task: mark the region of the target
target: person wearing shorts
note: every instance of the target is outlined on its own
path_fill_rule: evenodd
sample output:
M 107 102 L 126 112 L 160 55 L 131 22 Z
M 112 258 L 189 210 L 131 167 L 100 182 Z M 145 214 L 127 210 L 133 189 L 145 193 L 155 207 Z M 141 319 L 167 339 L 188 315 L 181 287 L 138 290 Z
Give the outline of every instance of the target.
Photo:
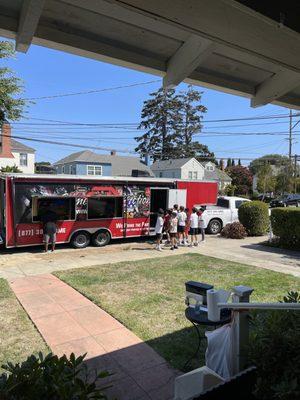
M 190 229 L 190 217 L 189 208 L 186 208 L 185 211 L 187 218 L 186 217 L 186 222 L 184 232 L 184 244 L 187 245 L 188 245 L 188 237 Z
M 164 225 L 164 211 L 161 209 L 160 208 L 157 215 L 156 226 L 155 224 L 156 241 L 156 245 L 155 249 L 159 251 L 162 251 L 161 244 L 163 227 Z
M 178 243 L 184 245 L 185 245 L 185 239 L 184 235 L 186 223 L 187 216 L 184 210 L 184 207 L 182 206 L 181 205 L 179 211 L 177 215 L 178 221 Z
M 206 212 L 204 207 L 201 207 L 199 211 L 199 230 L 201 234 L 202 238 L 202 243 L 205 242 L 205 229 L 207 228 L 206 217 Z
M 190 247 L 194 246 L 198 246 L 198 240 L 197 236 L 198 232 L 198 226 L 199 222 L 198 221 L 197 208 L 193 207 L 192 212 L 192 213 L 190 216 L 190 232 L 191 238 Z
M 170 227 L 169 231 L 171 242 L 171 250 L 178 249 L 177 243 L 177 239 L 178 223 L 177 213 L 173 211 L 170 220 Z
M 44 242 L 45 248 L 45 252 L 48 252 L 49 245 L 51 242 L 51 251 L 55 250 L 56 239 L 56 235 L 57 225 L 56 226 L 57 217 L 56 213 L 50 210 L 49 210 L 42 216 L 43 228 Z

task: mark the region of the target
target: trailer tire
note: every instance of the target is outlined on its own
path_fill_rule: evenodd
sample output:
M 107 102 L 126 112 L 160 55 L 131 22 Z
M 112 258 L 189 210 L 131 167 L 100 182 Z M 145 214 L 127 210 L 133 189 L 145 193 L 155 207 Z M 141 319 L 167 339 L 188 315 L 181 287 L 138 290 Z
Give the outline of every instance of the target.
M 88 232 L 84 231 L 79 231 L 74 234 L 71 239 L 71 243 L 72 247 L 79 249 L 84 248 L 88 246 L 90 242 L 90 235 Z
M 221 232 L 222 228 L 222 222 L 218 219 L 213 219 L 209 222 L 208 226 L 207 231 L 208 229 L 208 233 L 213 234 L 219 234 Z
M 98 247 L 102 247 L 108 245 L 111 240 L 111 236 L 109 232 L 105 229 L 101 229 L 93 234 L 92 238 L 92 242 L 94 246 Z

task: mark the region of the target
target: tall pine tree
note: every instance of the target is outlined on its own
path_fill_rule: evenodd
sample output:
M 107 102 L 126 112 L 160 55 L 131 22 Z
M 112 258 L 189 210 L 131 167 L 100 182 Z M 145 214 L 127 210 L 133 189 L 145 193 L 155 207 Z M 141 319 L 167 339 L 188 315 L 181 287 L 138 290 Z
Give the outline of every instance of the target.
M 143 129 L 146 131 L 142 136 L 135 138 L 139 144 L 135 150 L 143 157 L 150 156 L 153 160 L 189 157 L 196 157 L 200 162 L 201 158 L 205 160 L 210 159 L 214 162 L 214 154 L 209 151 L 208 147 L 194 140 L 194 135 L 200 132 L 202 127 L 201 123 L 202 115 L 207 110 L 204 106 L 200 104 L 202 94 L 189 85 L 188 90 L 177 95 L 174 89 L 166 91 L 160 89 L 156 92 L 150 94 L 151 98 L 145 102 L 142 111 L 142 121 L 138 129 Z
M 231 166 L 235 166 L 235 159 L 232 159 Z
M 241 166 L 241 159 L 238 160 L 238 165 Z
M 144 104 L 141 115 L 142 121 L 139 126 L 139 129 L 143 129 L 146 131 L 142 136 L 134 138 L 139 144 L 134 151 L 140 153 L 141 157 L 145 157 L 149 155 L 153 160 L 161 159 L 163 160 L 176 157 L 176 137 L 180 116 L 178 111 L 180 103 L 178 96 L 175 94 L 175 90 L 172 89 L 165 91 L 161 88 L 156 92 L 150 94 L 150 99 L 145 101 Z

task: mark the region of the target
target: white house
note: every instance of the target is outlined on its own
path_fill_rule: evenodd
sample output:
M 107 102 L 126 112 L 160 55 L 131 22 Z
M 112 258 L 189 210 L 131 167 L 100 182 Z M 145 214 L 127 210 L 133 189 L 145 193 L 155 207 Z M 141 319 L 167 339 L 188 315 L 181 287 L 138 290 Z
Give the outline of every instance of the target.
M 6 122 L 2 124 L 0 139 L 1 140 L 0 147 L 0 168 L 8 166 L 16 166 L 24 173 L 33 174 L 35 171 L 35 151 L 34 149 L 19 142 L 11 138 L 11 126 Z
M 183 179 L 192 180 L 209 181 L 213 181 L 218 183 L 219 190 L 223 190 L 227 185 L 231 183 L 231 178 L 223 171 L 219 170 L 213 162 L 200 162 L 193 158 L 180 158 L 182 159 L 159 160 L 154 162 L 151 168 L 154 173 L 156 177 L 168 178 Z

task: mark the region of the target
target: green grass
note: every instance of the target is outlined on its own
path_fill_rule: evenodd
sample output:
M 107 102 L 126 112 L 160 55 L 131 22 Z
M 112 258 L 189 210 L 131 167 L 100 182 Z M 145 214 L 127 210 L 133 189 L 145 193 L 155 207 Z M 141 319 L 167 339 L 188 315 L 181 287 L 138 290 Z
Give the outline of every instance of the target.
M 233 286 L 241 284 L 253 287 L 255 290 L 252 296 L 252 301 L 276 301 L 290 290 L 296 290 L 300 285 L 300 279 L 292 276 L 250 266 L 195 254 L 188 254 L 177 256 L 133 262 L 125 262 L 71 270 L 55 273 L 60 278 L 75 288 L 116 318 L 150 345 L 166 359 L 173 367 L 181 369 L 187 360 L 195 351 L 197 344 L 197 340 L 194 329 L 184 316 L 185 282 L 189 280 L 201 281 L 212 284 L 217 288 L 229 289 Z M 203 364 L 205 343 L 203 343 L 202 355 L 191 364 L 191 369 Z
M 1 366 L 9 361 L 14 363 L 23 361 L 32 353 L 36 354 L 41 351 L 47 354 L 50 351 L 31 321 L 15 297 L 6 280 L 0 278 L 0 372 L 2 371 Z

